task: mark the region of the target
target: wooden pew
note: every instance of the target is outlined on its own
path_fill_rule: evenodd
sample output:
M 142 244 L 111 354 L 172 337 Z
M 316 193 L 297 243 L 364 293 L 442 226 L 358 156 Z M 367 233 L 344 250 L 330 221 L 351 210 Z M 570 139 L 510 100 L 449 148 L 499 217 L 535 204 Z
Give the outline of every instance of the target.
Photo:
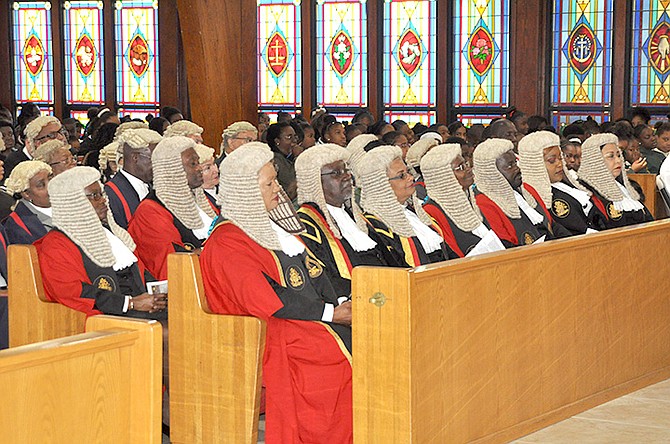
M 84 313 L 76 311 L 56 302 L 52 302 L 46 299 L 36 249 L 31 245 L 10 245 L 7 252 L 8 258 L 8 299 L 10 347 L 14 347 L 72 335 L 84 332 L 85 322 L 86 317 Z
M 670 221 L 660 221 L 641 226 L 594 234 L 408 270 L 362 267 L 353 270 L 353 357 L 354 439 L 356 443 L 507 442 L 627 393 L 670 377 L 670 300 L 667 295 L 670 264 L 665 259 L 670 249 Z
M 161 443 L 161 378 L 162 334 L 159 322 L 107 316 L 96 316 L 89 319 L 86 333 L 0 351 L 0 391 L 2 398 L 0 405 L 0 441 L 10 443 L 93 443 L 98 442 Z
M 641 186 L 646 198 L 645 205 L 656 220 L 669 217 L 668 216 L 666 209 L 659 191 L 656 185 L 656 175 L 652 174 L 627 174 L 628 178 L 637 182 Z
M 168 256 L 170 337 L 169 352 L 170 380 L 170 437 L 172 443 L 257 443 L 261 385 L 261 369 L 265 343 L 265 322 L 253 317 L 233 316 L 212 314 L 205 298 L 197 255 L 179 253 Z

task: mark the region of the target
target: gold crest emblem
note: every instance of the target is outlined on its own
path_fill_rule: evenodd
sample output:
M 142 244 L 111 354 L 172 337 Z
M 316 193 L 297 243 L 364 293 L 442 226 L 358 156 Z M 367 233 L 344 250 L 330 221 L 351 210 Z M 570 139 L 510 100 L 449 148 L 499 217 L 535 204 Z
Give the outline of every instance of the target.
M 565 218 L 570 212 L 570 207 L 568 203 L 564 200 L 560 199 L 555 199 L 552 204 L 552 208 L 556 216 L 560 218 Z
M 115 284 L 111 277 L 105 275 L 101 275 L 103 276 L 99 276 L 93 283 L 93 286 L 99 289 L 107 291 L 115 291 Z
M 535 240 L 531 234 L 527 232 L 525 232 L 523 236 L 524 243 L 525 245 L 529 245 L 533 243 Z
M 189 252 L 195 250 L 195 248 L 192 244 L 188 243 L 185 243 L 184 245 L 184 249 Z
M 622 218 L 623 213 L 619 210 L 614 207 L 613 203 L 609 203 L 607 209 L 608 214 L 612 220 L 618 220 Z
M 321 264 L 316 260 L 310 256 L 306 254 L 305 263 L 306 267 L 308 271 L 310 278 L 316 278 L 320 276 L 323 272 L 323 268 Z
M 287 272 L 287 281 L 292 288 L 299 290 L 303 288 L 305 281 L 304 276 L 301 270 L 294 266 L 290 266 Z

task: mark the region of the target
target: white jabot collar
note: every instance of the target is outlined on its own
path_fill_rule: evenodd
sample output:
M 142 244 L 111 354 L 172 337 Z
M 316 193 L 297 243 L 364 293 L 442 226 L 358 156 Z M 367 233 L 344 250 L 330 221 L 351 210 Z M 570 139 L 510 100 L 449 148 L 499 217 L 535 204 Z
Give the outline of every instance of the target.
M 585 215 L 589 216 L 588 215 L 591 210 L 593 206 L 590 197 L 588 193 L 582 190 L 573 187 L 569 185 L 562 182 L 556 182 L 551 184 L 552 187 L 564 192 L 572 197 L 578 201 Z
M 289 233 L 282 228 L 273 221 L 269 221 L 273 229 L 277 234 L 279 242 L 282 248 L 282 251 L 287 255 L 291 257 L 297 256 L 305 251 L 305 246 L 299 241 L 297 237 Z
M 115 262 L 112 267 L 116 271 L 120 271 L 133 265 L 133 263 L 137 262 L 137 258 L 131 250 L 124 244 L 122 240 L 112 233 L 109 229 L 105 228 L 105 233 L 108 241 L 112 249 L 112 252 L 115 258 Z
M 638 211 L 644 209 L 644 205 L 640 202 L 632 197 L 630 193 L 626 187 L 617 181 L 616 182 L 617 186 L 620 188 L 624 196 L 624 198 L 620 201 L 612 202 L 615 208 L 620 211 Z
M 477 227 L 473 230 L 471 232 L 475 235 L 481 238 L 483 238 L 488 234 L 490 230 L 482 223 Z
M 533 225 L 537 225 L 543 222 L 544 219 L 542 215 L 529 205 L 523 196 L 515 190 L 513 191 L 517 204 L 530 220 Z
M 375 241 L 370 238 L 367 233 L 363 232 L 356 224 L 352 217 L 347 213 L 345 209 L 336 207 L 326 204 L 328 210 L 337 224 L 341 234 L 356 252 L 367 251 L 372 249 L 377 245 Z
M 140 179 L 136 177 L 122 169 L 118 170 L 123 174 L 137 193 L 140 201 L 144 199 L 148 194 L 149 192 L 149 185 Z
M 213 220 L 210 216 L 205 213 L 199 206 L 198 208 L 198 212 L 201 219 L 203 223 L 203 227 L 198 229 L 193 229 L 192 231 L 197 238 L 201 240 L 207 239 Z
M 418 238 L 425 252 L 430 253 L 441 249 L 443 240 L 442 237 L 428 226 L 424 224 L 414 212 L 407 208 L 404 209 L 406 218 L 412 227 L 415 234 Z

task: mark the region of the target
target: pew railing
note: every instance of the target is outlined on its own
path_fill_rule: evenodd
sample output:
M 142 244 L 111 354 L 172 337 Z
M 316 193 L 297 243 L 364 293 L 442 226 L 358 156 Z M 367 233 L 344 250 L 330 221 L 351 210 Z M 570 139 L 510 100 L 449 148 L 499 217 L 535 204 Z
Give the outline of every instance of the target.
M 169 350 L 170 382 L 170 438 L 173 443 L 257 443 L 261 387 L 261 371 L 265 342 L 265 321 L 250 317 L 213 314 L 208 306 L 203 287 L 198 256 L 194 254 L 177 253 L 168 255 L 170 337 Z
M 31 245 L 10 245 L 7 252 L 8 260 L 8 291 L 9 335 L 10 347 L 14 347 L 68 336 L 84 332 L 86 315 L 56 302 L 50 301 L 46 298 L 37 254 L 35 247 Z
M 52 442 L 57 443 L 87 442 L 161 443 L 161 378 L 162 334 L 159 322 L 108 316 L 95 316 L 87 320 L 87 333 L 32 344 L 0 351 L 0 391 L 2 398 L 0 405 L 0 441 L 16 443 Z
M 658 221 L 644 225 L 588 235 L 407 270 L 386 268 L 358 267 L 353 271 L 353 361 L 354 439 L 356 443 L 507 442 L 642 387 L 670 377 L 670 300 L 667 295 L 670 264 L 665 258 L 670 250 L 670 221 Z

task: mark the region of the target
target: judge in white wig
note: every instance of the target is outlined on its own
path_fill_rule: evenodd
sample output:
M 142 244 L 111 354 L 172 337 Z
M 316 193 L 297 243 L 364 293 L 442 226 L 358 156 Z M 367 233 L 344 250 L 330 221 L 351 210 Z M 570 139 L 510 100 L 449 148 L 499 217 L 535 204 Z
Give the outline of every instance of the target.
M 210 309 L 215 313 L 249 315 L 265 320 L 267 328 L 263 373 L 266 390 L 266 441 L 271 442 L 300 442 L 308 435 L 311 442 L 352 442 L 350 340 L 351 302 L 340 303 L 319 259 L 312 256 L 299 239 L 292 233 L 295 214 L 282 214 L 279 220 L 274 213 L 283 204 L 285 197 L 276 179 L 277 174 L 273 164 L 274 155 L 267 145 L 257 142 L 244 145 L 227 155 L 221 165 L 220 192 L 221 215 L 200 256 L 204 285 Z
M 164 133 L 164 137 L 166 138 L 178 136 L 182 136 L 187 137 L 193 139 L 197 143 L 203 143 L 202 133 L 204 132 L 203 128 L 193 122 L 186 120 L 180 120 L 168 126 Z
M 305 226 L 305 232 L 300 235 L 307 246 L 325 265 L 325 269 L 338 295 L 349 295 L 351 291 L 351 273 L 354 266 L 361 265 L 385 266 L 384 252 L 368 234 L 369 227 L 359 216 L 360 226 L 354 221 L 353 213 L 361 211 L 352 201 L 352 177 L 346 163 L 349 156 L 348 150 L 335 144 L 321 144 L 307 150 L 300 155 L 295 163 L 298 191 L 299 217 Z
M 361 203 L 367 223 L 374 229 L 375 241 L 385 246 L 393 257 L 392 266 L 411 267 L 446 260 L 449 254 L 441 236 L 437 231 L 437 227 L 433 225 L 429 215 L 422 209 L 421 202 L 416 198 L 414 179 L 402 158 L 402 149 L 394 146 L 382 146 L 371 149 L 362 159 L 358 169 L 362 188 Z
M 593 193 L 592 200 L 606 216 L 605 228 L 611 228 L 639 223 L 654 220 L 647 209 L 639 200 L 640 196 L 631 186 L 623 166 L 623 160 L 618 145 L 618 139 L 616 135 L 608 133 L 604 133 L 591 136 L 582 143 L 582 163 L 578 172 L 579 181 L 586 188 Z

